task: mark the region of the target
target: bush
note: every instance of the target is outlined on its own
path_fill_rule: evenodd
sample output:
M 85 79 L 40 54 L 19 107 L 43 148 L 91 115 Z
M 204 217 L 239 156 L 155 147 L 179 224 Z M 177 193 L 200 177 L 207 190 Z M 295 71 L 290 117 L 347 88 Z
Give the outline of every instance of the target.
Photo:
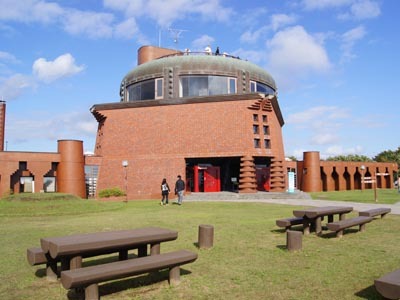
M 99 191 L 99 197 L 102 198 L 117 197 L 121 196 L 125 196 L 126 195 L 124 191 L 117 187 L 113 187 L 115 188 L 110 188 Z

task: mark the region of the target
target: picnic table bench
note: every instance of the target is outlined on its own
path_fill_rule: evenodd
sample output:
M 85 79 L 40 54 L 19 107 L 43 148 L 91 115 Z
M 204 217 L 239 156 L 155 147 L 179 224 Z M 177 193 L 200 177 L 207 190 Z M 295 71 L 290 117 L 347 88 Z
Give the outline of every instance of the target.
M 376 289 L 381 295 L 387 299 L 399 299 L 400 297 L 400 269 L 396 270 L 383 276 L 378 279 L 375 280 L 374 283 Z
M 310 225 L 314 225 L 316 234 L 319 235 L 322 233 L 322 220 L 326 215 L 328 218 L 328 222 L 333 222 L 335 214 L 339 215 L 339 220 L 345 220 L 345 214 L 350 213 L 353 209 L 353 207 L 341 206 L 326 206 L 324 207 L 318 207 L 300 210 L 294 210 L 293 213 L 295 217 L 302 218 L 304 219 L 303 224 L 303 234 L 309 234 L 310 230 Z
M 342 220 L 336 222 L 332 222 L 327 224 L 328 229 L 336 232 L 336 236 L 338 237 L 342 237 L 343 235 L 344 229 L 359 225 L 359 231 L 364 231 L 366 223 L 370 222 L 374 219 L 371 217 L 363 216 L 359 216 L 354 218 Z
M 391 210 L 390 208 L 386 208 L 380 207 L 382 208 L 377 208 L 359 212 L 359 216 L 363 216 L 374 217 L 380 215 L 382 219 L 386 214 L 387 214 L 391 212 Z
M 279 227 L 285 228 L 286 231 L 288 231 L 292 226 L 297 225 L 303 224 L 304 219 L 301 216 L 300 218 L 296 217 L 290 217 L 292 218 L 288 218 L 280 219 L 276 220 L 276 225 Z
M 65 289 L 78 288 L 84 288 L 85 292 L 85 299 L 91 299 L 89 300 L 99 299 L 98 284 L 102 282 L 129 277 L 132 276 L 169 268 L 169 283 L 172 284 L 180 280 L 180 266 L 195 261 L 197 258 L 197 254 L 186 250 L 181 250 L 173 252 L 132 259 L 87 267 L 83 268 L 65 271 L 61 272 L 61 283 Z
M 149 227 L 138 229 L 114 231 L 102 232 L 55 237 L 45 238 L 41 238 L 41 248 L 31 248 L 27 250 L 28 262 L 35 265 L 47 263 L 46 273 L 49 279 L 57 278 L 57 262 L 61 262 L 61 270 L 81 268 L 82 264 L 82 258 L 118 252 L 120 261 L 128 258 L 128 250 L 134 249 L 138 249 L 138 257 L 147 256 L 148 245 L 150 245 L 150 255 L 160 254 L 160 243 L 177 239 L 177 231 L 154 227 Z

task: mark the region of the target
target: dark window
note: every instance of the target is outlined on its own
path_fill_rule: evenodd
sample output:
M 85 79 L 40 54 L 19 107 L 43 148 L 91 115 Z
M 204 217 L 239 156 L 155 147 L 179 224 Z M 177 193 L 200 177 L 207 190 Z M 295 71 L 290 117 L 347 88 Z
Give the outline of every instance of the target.
M 267 85 L 259 82 L 251 81 L 250 82 L 250 92 L 258 92 L 266 94 L 271 94 L 271 95 L 275 94 L 275 93 L 274 89 L 273 89 Z
M 259 134 L 259 126 L 257 125 L 253 125 L 253 133 L 255 134 Z
M 233 94 L 236 93 L 236 78 L 221 76 L 192 75 L 190 76 L 180 76 L 180 97 L 206 96 L 213 95 Z
M 260 148 L 260 139 L 254 139 L 254 147 L 256 148 Z
M 268 119 L 267 120 L 267 115 L 263 115 L 262 117 L 263 123 L 267 123 Z
M 152 80 L 148 80 L 133 84 L 133 85 L 128 86 L 127 91 L 128 89 L 128 101 L 149 100 L 155 99 L 155 92 L 156 88 L 154 79 L 150 79 Z M 159 88 L 159 84 L 157 81 L 157 88 Z M 162 87 L 160 90 L 162 94 Z M 161 83 L 162 85 L 162 80 Z
M 270 126 L 263 125 L 263 134 L 265 135 L 269 135 L 270 134 L 269 127 Z
M 257 114 L 253 114 L 253 121 L 257 122 L 258 120 L 258 115 Z
M 269 149 L 271 148 L 271 143 L 269 139 L 264 139 L 264 148 Z

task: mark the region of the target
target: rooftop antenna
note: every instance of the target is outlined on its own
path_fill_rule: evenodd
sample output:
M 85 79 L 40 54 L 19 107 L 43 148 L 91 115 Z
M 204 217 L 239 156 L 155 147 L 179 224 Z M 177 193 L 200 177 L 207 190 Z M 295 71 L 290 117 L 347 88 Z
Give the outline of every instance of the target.
M 174 43 L 176 44 L 175 48 L 176 48 L 177 51 L 178 49 L 178 47 L 179 39 L 182 33 L 187 31 L 188 30 L 178 29 L 169 28 L 168 30 L 172 36 L 173 38 Z

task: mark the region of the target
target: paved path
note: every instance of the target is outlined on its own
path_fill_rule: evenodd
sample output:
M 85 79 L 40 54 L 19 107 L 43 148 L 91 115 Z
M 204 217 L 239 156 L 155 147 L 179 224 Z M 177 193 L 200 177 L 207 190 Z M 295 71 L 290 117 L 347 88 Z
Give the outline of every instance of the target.
M 234 202 L 248 202 L 271 203 L 288 205 L 321 207 L 322 206 L 351 206 L 354 210 L 359 211 L 371 209 L 379 207 L 384 207 L 391 208 L 391 214 L 400 215 L 400 202 L 391 205 L 389 204 L 369 204 L 353 202 L 342 201 L 312 200 L 307 194 L 295 195 L 292 199 L 287 193 L 285 197 L 278 194 L 271 195 L 271 193 L 241 194 L 240 195 L 235 193 L 222 192 L 220 193 L 193 193 L 183 201 L 211 201 Z

